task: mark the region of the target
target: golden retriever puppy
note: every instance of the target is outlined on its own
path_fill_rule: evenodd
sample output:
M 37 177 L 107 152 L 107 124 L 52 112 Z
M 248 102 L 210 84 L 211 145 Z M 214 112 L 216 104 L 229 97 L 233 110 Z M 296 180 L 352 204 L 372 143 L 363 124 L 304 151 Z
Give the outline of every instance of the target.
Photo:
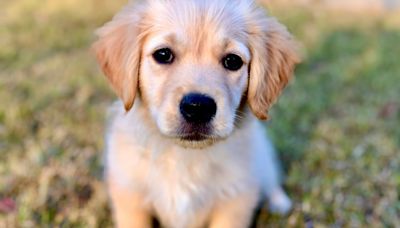
M 267 138 L 265 129 L 258 119 L 268 119 L 267 111 L 290 79 L 295 65 L 299 60 L 293 39 L 284 26 L 269 16 L 251 0 L 148 0 L 128 5 L 108 23 L 98 30 L 99 40 L 93 45 L 98 61 L 112 86 L 122 101 L 111 108 L 109 125 L 106 135 L 106 176 L 115 222 L 118 227 L 151 227 L 152 217 L 156 217 L 164 227 L 205 227 L 222 228 L 249 227 L 254 210 L 260 201 L 268 200 L 272 210 L 283 213 L 290 210 L 291 202 L 280 186 L 278 166 L 273 147 Z

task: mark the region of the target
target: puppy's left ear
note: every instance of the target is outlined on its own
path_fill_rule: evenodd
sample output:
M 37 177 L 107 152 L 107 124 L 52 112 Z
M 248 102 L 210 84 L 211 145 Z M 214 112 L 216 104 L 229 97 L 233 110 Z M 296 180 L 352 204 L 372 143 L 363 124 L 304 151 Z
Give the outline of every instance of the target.
M 252 55 L 248 93 L 248 102 L 251 110 L 258 118 L 264 120 L 268 119 L 268 111 L 271 106 L 276 100 L 291 78 L 295 65 L 300 62 L 300 58 L 297 52 L 297 45 L 286 28 L 275 19 L 262 15 L 253 28 L 250 34 L 250 40 L 249 44 Z
M 99 38 L 92 47 L 95 53 L 100 66 L 114 90 L 123 102 L 126 110 L 128 111 L 132 108 L 136 95 L 138 83 L 138 79 L 141 54 L 141 41 L 143 37 L 141 33 L 141 21 L 143 17 L 143 7 L 129 5 L 114 17 L 112 21 L 109 22 L 101 28 L 96 31 Z

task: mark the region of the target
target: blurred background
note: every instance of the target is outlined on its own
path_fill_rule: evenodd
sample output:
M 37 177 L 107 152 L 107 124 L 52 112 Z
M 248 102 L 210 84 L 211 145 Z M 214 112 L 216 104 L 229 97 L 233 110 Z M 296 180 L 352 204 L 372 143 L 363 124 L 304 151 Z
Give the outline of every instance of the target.
M 272 120 L 268 122 L 269 130 L 279 150 L 287 177 L 285 186 L 295 203 L 293 212 L 286 217 L 274 216 L 264 210 L 257 222 L 259 227 L 400 227 L 400 13 L 398 0 L 272 0 L 263 1 L 270 13 L 284 23 L 303 45 L 304 61 L 296 70 L 296 77 L 272 111 Z M 102 180 L 102 158 L 105 109 L 116 98 L 96 64 L 89 49 L 94 38 L 94 30 L 110 19 L 128 0 L 0 0 L 0 227 L 111 227 L 110 213 Z

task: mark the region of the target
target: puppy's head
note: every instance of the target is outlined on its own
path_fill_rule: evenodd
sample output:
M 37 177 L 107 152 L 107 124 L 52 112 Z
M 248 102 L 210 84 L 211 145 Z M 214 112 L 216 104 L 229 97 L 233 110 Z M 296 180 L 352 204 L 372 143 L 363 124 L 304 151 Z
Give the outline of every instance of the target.
M 254 114 L 261 119 L 267 119 L 267 112 L 291 77 L 294 66 L 298 61 L 293 40 L 285 27 L 272 18 L 266 16 L 262 10 L 254 6 L 252 0 L 147 0 L 136 6 L 129 5 L 111 21 L 98 31 L 99 39 L 93 46 L 98 60 L 115 91 L 123 101 L 128 112 L 133 105 L 138 90 L 140 94 L 141 104 L 148 110 L 153 121 L 164 136 L 175 138 L 183 145 L 194 147 L 204 146 L 227 137 L 233 132 L 235 123 L 242 113 L 238 109 L 247 103 Z

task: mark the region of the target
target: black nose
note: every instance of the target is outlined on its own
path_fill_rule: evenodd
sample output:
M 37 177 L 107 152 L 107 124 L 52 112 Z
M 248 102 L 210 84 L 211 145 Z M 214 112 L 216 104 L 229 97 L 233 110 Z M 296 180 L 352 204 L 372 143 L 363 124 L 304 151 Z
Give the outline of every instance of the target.
M 180 111 L 185 120 L 190 123 L 198 123 L 198 124 L 210 122 L 215 115 L 217 110 L 217 106 L 214 100 L 210 97 L 206 95 L 194 93 L 186 94 L 181 101 L 180 106 Z

